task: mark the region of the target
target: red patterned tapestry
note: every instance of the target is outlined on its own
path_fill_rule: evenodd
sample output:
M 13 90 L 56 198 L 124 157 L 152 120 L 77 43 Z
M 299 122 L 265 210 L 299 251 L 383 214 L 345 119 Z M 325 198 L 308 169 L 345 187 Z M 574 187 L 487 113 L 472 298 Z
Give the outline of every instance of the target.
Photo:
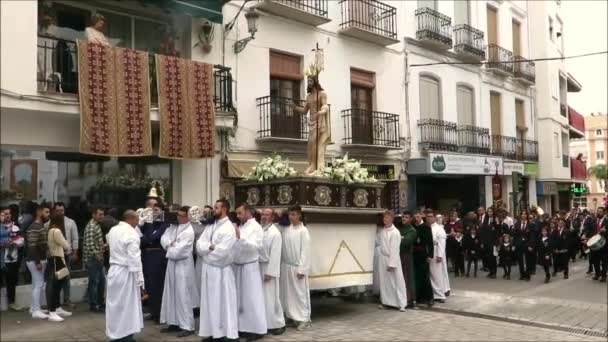
M 114 48 L 84 41 L 78 41 L 79 94 L 80 100 L 81 123 L 80 128 L 80 153 L 113 156 L 139 156 L 152 154 L 150 114 L 149 73 L 148 53 L 128 49 Z
M 213 157 L 215 149 L 215 111 L 213 99 L 214 82 L 212 65 L 179 58 L 161 55 L 156 55 L 157 83 L 158 88 L 160 123 L 160 136 L 159 155 L 164 158 L 179 159 L 197 159 Z

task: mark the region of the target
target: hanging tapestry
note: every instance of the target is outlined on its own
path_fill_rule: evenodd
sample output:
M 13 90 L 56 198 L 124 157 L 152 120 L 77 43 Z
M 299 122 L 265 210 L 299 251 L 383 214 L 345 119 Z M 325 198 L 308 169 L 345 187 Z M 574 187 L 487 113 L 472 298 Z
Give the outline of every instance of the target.
M 113 156 L 140 156 L 152 154 L 150 113 L 149 74 L 148 53 L 129 49 L 109 47 L 85 41 L 78 41 L 78 56 L 79 90 L 81 120 L 80 125 L 80 153 Z
M 214 157 L 215 148 L 215 110 L 213 98 L 214 83 L 213 69 L 212 65 L 179 58 L 161 55 L 156 55 L 157 84 L 159 101 L 160 133 L 159 155 L 164 158 L 179 159 L 197 159 Z

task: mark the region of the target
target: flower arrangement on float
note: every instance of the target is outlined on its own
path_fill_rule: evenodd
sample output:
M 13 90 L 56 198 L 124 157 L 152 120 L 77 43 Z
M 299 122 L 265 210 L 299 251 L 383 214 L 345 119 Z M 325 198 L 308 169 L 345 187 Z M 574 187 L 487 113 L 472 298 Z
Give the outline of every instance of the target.
M 329 166 L 325 167 L 323 171 L 323 176 L 332 180 L 344 182 L 351 184 L 352 183 L 376 183 L 377 181 L 374 177 L 369 175 L 367 169 L 361 166 L 361 162 L 357 160 L 348 157 L 346 153 L 343 157 L 337 158 L 332 161 Z
M 272 155 L 264 158 L 257 162 L 255 166 L 252 167 L 252 171 L 246 176 L 246 180 L 264 181 L 274 179 L 295 176 L 297 173 L 295 169 L 289 166 L 289 160 L 283 158 L 277 154 Z

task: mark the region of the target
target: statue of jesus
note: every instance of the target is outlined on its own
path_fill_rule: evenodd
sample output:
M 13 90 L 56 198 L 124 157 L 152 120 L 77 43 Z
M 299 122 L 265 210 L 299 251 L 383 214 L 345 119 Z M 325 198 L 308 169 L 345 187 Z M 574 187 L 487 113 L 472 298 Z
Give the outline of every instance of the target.
M 330 143 L 329 107 L 327 103 L 327 96 L 320 84 L 312 75 L 307 78 L 307 89 L 308 93 L 304 107 L 300 107 L 294 104 L 294 111 L 303 114 L 309 113 L 309 128 L 307 150 L 308 167 L 305 172 L 306 175 L 313 175 L 318 171 L 322 171 L 325 165 L 325 158 L 326 146 Z

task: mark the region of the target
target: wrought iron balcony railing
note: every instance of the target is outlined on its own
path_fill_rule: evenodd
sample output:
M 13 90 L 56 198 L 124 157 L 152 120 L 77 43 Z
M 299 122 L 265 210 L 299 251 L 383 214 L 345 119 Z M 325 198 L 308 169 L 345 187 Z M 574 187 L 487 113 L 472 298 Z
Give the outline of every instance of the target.
M 498 71 L 502 73 L 511 74 L 513 73 L 512 52 L 499 46 L 495 44 L 491 44 L 487 46 L 487 61 L 486 68 L 491 69 Z
M 535 83 L 535 63 L 524 58 L 520 56 L 514 56 L 513 58 L 514 64 L 513 62 L 514 77 L 524 80 L 531 83 Z
M 479 127 L 471 125 L 457 125 L 456 129 L 458 137 L 458 151 L 462 153 L 489 154 L 490 152 L 490 136 L 488 128 Z
M 452 45 L 452 37 L 451 18 L 428 7 L 416 9 L 415 14 L 417 18 L 417 25 L 416 38 L 419 40 L 429 40 L 441 43 L 450 49 Z
M 457 124 L 452 122 L 435 119 L 423 119 L 418 120 L 419 142 L 420 149 L 444 151 L 451 151 L 455 152 L 458 151 L 458 141 Z
M 342 20 L 340 26 L 341 29 L 346 29 L 352 27 L 362 29 L 377 35 L 392 39 L 397 39 L 397 13 L 396 8 L 376 0 L 340 0 Z
M 327 18 L 328 16 L 328 0 L 272 0 L 272 1 L 295 8 L 299 10 L 319 16 Z
M 513 137 L 498 135 L 492 135 L 491 138 L 492 148 L 491 153 L 492 155 L 501 156 L 507 159 L 513 160 L 517 160 L 517 138 Z
M 455 40 L 454 47 L 455 52 L 464 55 L 475 57 L 480 60 L 485 59 L 484 40 L 484 32 L 474 28 L 466 24 L 462 24 L 454 27 L 454 36 Z
M 294 108 L 294 104 L 301 107 L 305 106 L 305 101 L 297 99 L 271 96 L 264 96 L 256 99 L 260 120 L 260 129 L 258 132 L 258 138 L 285 138 L 303 140 L 307 140 L 309 131 L 307 119 L 305 114 L 297 112 Z
M 524 161 L 538 161 L 538 142 L 533 140 L 521 139 L 517 139 L 517 160 Z
M 382 112 L 357 109 L 348 109 L 342 111 L 342 115 L 344 126 L 344 144 L 349 145 L 367 145 L 400 148 L 399 114 L 386 113 Z
M 48 36 L 38 35 L 37 58 L 37 81 L 38 91 L 52 93 L 78 94 L 78 63 L 76 42 Z M 231 73 L 230 68 L 219 65 L 215 65 L 214 78 L 215 76 L 214 89 L 214 101 L 217 111 L 235 112 L 233 97 L 233 88 L 234 84 Z M 155 61 L 153 54 L 151 54 L 149 60 L 150 84 L 151 104 L 158 104 Z

